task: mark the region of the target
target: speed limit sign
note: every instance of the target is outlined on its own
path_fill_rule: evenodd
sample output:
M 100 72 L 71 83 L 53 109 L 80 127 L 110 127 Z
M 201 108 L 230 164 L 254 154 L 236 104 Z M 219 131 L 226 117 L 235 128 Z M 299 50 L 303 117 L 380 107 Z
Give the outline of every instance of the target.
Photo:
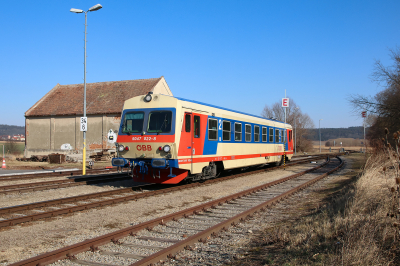
M 80 124 L 80 131 L 87 131 L 87 117 L 81 117 Z

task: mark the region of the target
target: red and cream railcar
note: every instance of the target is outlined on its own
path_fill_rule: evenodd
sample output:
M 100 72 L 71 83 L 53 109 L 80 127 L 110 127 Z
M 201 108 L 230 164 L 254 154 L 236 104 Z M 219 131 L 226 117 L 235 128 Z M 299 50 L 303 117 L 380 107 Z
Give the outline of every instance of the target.
M 269 163 L 281 163 L 283 159 L 290 160 L 293 154 L 292 127 L 288 124 L 278 121 L 231 110 L 194 101 L 162 95 L 155 95 L 149 94 L 132 98 L 125 101 L 117 140 L 118 158 L 113 158 L 112 165 L 122 167 L 130 167 L 133 179 L 140 182 L 171 184 L 178 183 L 185 179 L 197 180 L 216 177 L 223 170 Z

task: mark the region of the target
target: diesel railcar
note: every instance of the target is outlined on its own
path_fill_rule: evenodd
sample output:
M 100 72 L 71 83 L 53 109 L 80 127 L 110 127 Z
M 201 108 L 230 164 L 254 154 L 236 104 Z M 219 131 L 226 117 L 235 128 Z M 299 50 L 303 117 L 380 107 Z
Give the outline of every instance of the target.
M 147 95 L 138 96 L 125 101 L 121 117 L 121 121 L 117 139 L 118 156 L 112 160 L 112 166 L 129 167 L 132 177 L 135 181 L 152 183 L 175 184 L 185 180 L 199 180 L 217 177 L 222 170 L 272 163 L 280 164 L 285 160 L 290 160 L 293 154 L 292 126 L 273 119 L 269 119 L 203 103 L 164 95 L 148 93 Z

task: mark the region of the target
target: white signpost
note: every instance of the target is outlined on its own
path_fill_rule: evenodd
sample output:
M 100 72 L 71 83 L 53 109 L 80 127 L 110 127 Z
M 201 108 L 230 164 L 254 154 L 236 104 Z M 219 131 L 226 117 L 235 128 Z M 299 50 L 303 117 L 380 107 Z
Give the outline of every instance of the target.
M 288 108 L 289 106 L 289 98 L 282 98 L 282 107 L 284 108 Z
M 80 120 L 80 131 L 85 131 L 86 133 L 87 129 L 87 117 L 81 117 Z
M 117 138 L 116 133 L 113 133 L 115 132 L 111 129 L 110 129 L 107 135 L 108 136 L 107 139 L 108 142 L 113 144 L 114 143 L 115 143 Z

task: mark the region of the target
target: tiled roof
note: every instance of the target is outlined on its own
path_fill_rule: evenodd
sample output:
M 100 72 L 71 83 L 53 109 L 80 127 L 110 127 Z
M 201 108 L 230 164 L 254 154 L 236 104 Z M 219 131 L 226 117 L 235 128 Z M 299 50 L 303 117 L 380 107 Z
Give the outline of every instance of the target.
M 163 77 L 158 78 L 107 82 L 89 83 L 86 84 L 86 114 L 110 114 L 121 113 L 123 106 L 125 100 L 140 95 L 146 94 L 153 89 L 156 85 Z M 71 115 L 83 115 L 83 100 L 84 84 L 64 85 L 57 85 L 25 113 L 25 117 L 36 116 L 48 116 Z

